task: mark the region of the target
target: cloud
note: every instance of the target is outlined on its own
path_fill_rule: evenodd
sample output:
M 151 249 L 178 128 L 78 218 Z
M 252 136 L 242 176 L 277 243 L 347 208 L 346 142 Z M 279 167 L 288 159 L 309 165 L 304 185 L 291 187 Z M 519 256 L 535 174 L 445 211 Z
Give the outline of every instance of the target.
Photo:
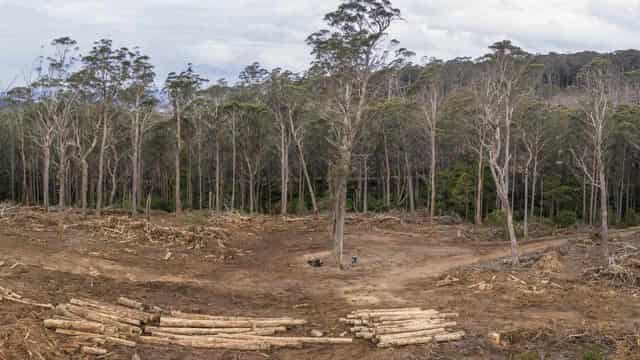
M 304 70 L 311 58 L 305 40 L 310 33 L 323 27 L 323 15 L 337 6 L 340 0 L 270 0 L 26 0 L 16 1 L 0 0 L 0 64 L 3 70 L 0 79 L 3 83 L 19 74 L 45 51 L 40 47 L 55 37 L 69 35 L 77 40 L 85 53 L 94 41 L 103 38 L 112 38 L 117 46 L 138 46 L 151 57 L 158 70 L 158 80 L 162 81 L 169 71 L 180 71 L 189 61 L 211 78 L 222 76 L 235 80 L 240 69 L 255 60 L 267 67 L 283 67 L 298 71 Z M 491 43 L 504 39 L 511 39 L 526 50 L 533 52 L 594 50 L 603 51 L 635 47 L 640 36 L 640 0 L 395 0 L 394 5 L 402 10 L 405 21 L 394 24 L 391 35 L 420 56 L 433 56 L 446 59 L 461 56 L 477 57 L 485 53 Z

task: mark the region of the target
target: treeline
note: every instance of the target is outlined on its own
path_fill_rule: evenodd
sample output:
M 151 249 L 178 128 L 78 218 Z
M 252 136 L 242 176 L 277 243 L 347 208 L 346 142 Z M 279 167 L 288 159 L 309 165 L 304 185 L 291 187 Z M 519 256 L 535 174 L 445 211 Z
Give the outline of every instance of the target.
M 190 66 L 163 79 L 157 79 L 151 59 L 137 49 L 115 48 L 110 40 L 98 40 L 86 56 L 80 56 L 75 40 L 66 37 L 53 40 L 49 57 L 43 59 L 27 84 L 5 92 L 0 110 L 0 198 L 25 204 L 63 207 L 74 206 L 99 213 L 106 207 L 128 207 L 136 214 L 150 197 L 152 207 L 178 212 L 184 209 L 273 213 L 338 212 L 336 198 L 345 193 L 344 207 L 352 211 L 424 210 L 432 216 L 454 214 L 479 224 L 488 217 L 503 216 L 509 222 L 548 217 L 561 224 L 590 223 L 636 224 L 640 195 L 638 161 L 640 153 L 640 52 L 632 50 L 604 54 L 592 53 L 531 55 L 506 40 L 492 45 L 487 55 L 479 59 L 459 58 L 448 61 L 431 59 L 418 63 L 407 50 L 380 50 L 371 46 L 368 63 L 359 63 L 363 53 L 345 55 L 331 35 L 356 36 L 340 24 L 339 12 L 357 11 L 341 6 L 328 23 L 336 32 L 318 32 L 307 39 L 317 59 L 304 74 L 280 69 L 264 69 L 259 63 L 249 64 L 234 82 L 206 80 Z M 381 2 L 391 23 L 396 14 Z

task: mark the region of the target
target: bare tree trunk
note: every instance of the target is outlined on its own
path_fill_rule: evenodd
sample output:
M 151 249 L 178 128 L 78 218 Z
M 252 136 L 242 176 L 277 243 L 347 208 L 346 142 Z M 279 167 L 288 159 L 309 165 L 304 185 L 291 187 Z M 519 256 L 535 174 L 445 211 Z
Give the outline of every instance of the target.
M 237 182 L 236 175 L 237 160 L 236 137 L 236 123 L 235 116 L 231 116 L 232 134 L 232 182 L 231 205 L 231 211 L 235 210 L 235 204 L 236 182 Z
M 87 211 L 88 203 L 87 205 L 88 184 L 88 180 L 89 174 L 87 161 L 83 158 L 81 161 L 81 170 L 82 174 L 81 187 L 81 192 L 82 214 L 83 217 L 87 215 Z
M 299 159 L 301 163 L 302 168 L 307 184 L 312 204 L 314 214 L 317 214 L 319 212 L 316 199 L 312 181 L 309 174 L 305 157 L 303 147 L 302 140 L 295 129 L 292 116 L 289 113 L 289 122 L 292 135 L 295 143 L 298 150 Z
M 525 169 L 524 184 L 524 237 L 525 241 L 529 239 L 528 232 L 528 216 L 529 212 L 528 203 L 529 193 L 528 189 L 529 179 L 529 174 L 528 169 Z
M 22 168 L 22 195 L 21 200 L 24 206 L 30 206 L 29 195 L 29 189 L 27 177 L 27 168 L 28 164 L 26 160 L 25 148 L 24 144 L 25 142 L 24 135 L 22 132 L 21 136 L 20 147 L 20 152 Z
M 404 154 L 405 160 L 406 172 L 407 186 L 408 184 L 407 194 L 409 201 L 409 210 L 411 214 L 415 213 L 415 208 L 414 195 L 413 186 L 412 173 L 410 164 L 408 154 L 406 151 Z M 433 191 L 432 193 L 432 200 L 433 198 Z
M 433 219 L 435 216 L 436 198 L 437 194 L 436 189 L 436 137 L 435 118 L 434 121 L 434 125 L 430 132 L 431 153 L 430 174 L 431 191 L 430 202 L 430 215 L 431 221 L 433 224 Z M 435 113 L 433 116 L 436 117 Z
M 215 188 L 216 196 L 215 198 L 216 204 L 215 203 L 216 212 L 219 213 L 221 212 L 222 203 L 221 194 L 221 170 L 220 147 L 220 141 L 216 138 L 215 160 L 216 162 Z
M 202 159 L 202 141 L 201 138 L 198 142 L 197 166 L 198 176 L 198 192 L 199 210 L 203 210 L 204 188 L 203 178 Z
M 280 210 L 281 215 L 287 215 L 288 195 L 288 176 L 289 178 L 288 170 L 288 146 L 286 138 L 286 128 L 283 120 L 280 120 L 280 133 L 281 169 L 281 212 Z
M 62 134 L 59 134 L 58 147 L 59 156 L 58 179 L 58 205 L 60 209 L 65 209 L 65 199 L 66 171 L 66 148 Z
M 176 142 L 175 165 L 175 210 L 176 214 L 180 214 L 182 212 L 181 193 L 181 153 L 182 149 L 181 128 L 181 117 L 180 110 L 177 106 L 176 111 Z
M 483 215 L 482 217 L 483 188 L 484 187 L 483 180 L 484 176 L 483 175 L 484 159 L 482 150 L 479 151 L 479 156 L 477 172 L 477 185 L 476 192 L 475 225 L 482 225 Z
M 103 113 L 103 122 L 102 137 L 100 149 L 98 169 L 97 191 L 96 208 L 96 215 L 99 216 L 101 215 L 101 211 L 103 204 L 103 192 L 104 172 L 104 168 L 105 154 L 107 146 L 108 124 L 107 117 L 106 113 Z
M 50 158 L 50 149 L 48 145 L 43 148 L 43 163 L 42 186 L 42 191 L 43 205 L 46 212 L 49 212 L 49 180 Z
M 139 155 L 140 130 L 139 121 L 139 115 L 137 111 L 134 119 L 133 130 L 132 149 L 133 151 L 131 160 L 132 168 L 132 178 L 131 201 L 131 212 L 134 217 L 137 213 L 138 201 L 138 193 L 140 180 L 139 177 L 139 168 L 140 170 Z
M 368 157 L 366 156 L 365 155 L 364 164 L 364 187 L 363 208 L 363 212 L 366 214 L 368 211 L 368 160 L 367 162 Z
M 388 147 L 386 132 L 383 128 L 384 147 L 385 163 L 385 206 L 390 208 L 391 204 L 391 172 Z

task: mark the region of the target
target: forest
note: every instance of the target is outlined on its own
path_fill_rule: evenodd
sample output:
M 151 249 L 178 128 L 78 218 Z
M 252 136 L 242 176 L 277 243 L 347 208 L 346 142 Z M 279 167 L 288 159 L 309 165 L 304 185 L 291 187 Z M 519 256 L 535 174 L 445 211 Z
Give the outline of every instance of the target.
M 86 50 L 71 36 L 54 37 L 24 77 L 0 90 L 0 360 L 113 358 L 118 359 L 330 359 L 577 359 L 636 358 L 640 351 L 637 301 L 640 285 L 640 51 L 631 49 L 610 52 L 532 53 L 508 39 L 489 44 L 483 57 L 421 58 L 390 34 L 404 15 L 388 0 L 345 0 L 324 16 L 325 26 L 305 39 L 312 59 L 302 72 L 251 62 L 233 79 L 206 79 L 191 62 L 165 76 L 158 74 L 153 59 L 135 44 L 116 46 L 117 39 L 98 39 Z
M 639 193 L 637 177 L 640 128 L 640 51 L 627 50 L 610 53 L 530 54 L 507 39 L 491 45 L 482 58 L 419 59 L 385 35 L 397 15 L 390 10 L 385 27 L 366 29 L 368 45 L 350 44 L 357 37 L 335 19 L 343 43 L 335 44 L 331 34 L 319 32 L 307 38 L 316 58 L 307 71 L 298 74 L 281 68 L 267 69 L 258 63 L 248 64 L 236 79 L 210 81 L 200 76 L 190 64 L 164 79 L 157 79 L 151 59 L 137 48 L 115 48 L 111 39 L 99 39 L 84 57 L 74 40 L 65 36 L 51 41 L 50 55 L 41 59 L 24 84 L 4 91 L 1 110 L 0 198 L 27 205 L 63 208 L 71 206 L 98 214 L 107 207 L 129 208 L 134 215 L 149 201 L 149 207 L 178 213 L 184 209 L 275 214 L 333 211 L 341 191 L 347 211 L 381 212 L 397 208 L 411 213 L 423 209 L 431 216 L 452 215 L 480 225 L 485 220 L 529 223 L 532 218 L 564 226 L 582 224 L 636 225 Z M 339 47 L 347 48 L 356 54 L 338 54 Z

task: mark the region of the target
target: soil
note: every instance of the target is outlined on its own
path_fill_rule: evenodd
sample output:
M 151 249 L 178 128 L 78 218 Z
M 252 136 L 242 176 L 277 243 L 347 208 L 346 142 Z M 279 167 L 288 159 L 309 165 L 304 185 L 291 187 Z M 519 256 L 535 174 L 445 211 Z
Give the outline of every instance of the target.
M 354 221 L 347 227 L 345 258 L 350 265 L 340 271 L 330 253 L 331 245 L 327 221 L 321 218 L 239 217 L 209 218 L 205 213 L 190 213 L 177 217 L 167 214 L 153 214 L 153 225 L 184 230 L 214 227 L 221 229 L 221 237 L 202 246 L 172 238 L 149 238 L 100 230 L 100 219 L 84 219 L 72 212 L 45 214 L 32 209 L 0 220 L 0 284 L 32 300 L 57 304 L 76 296 L 114 302 L 120 295 L 164 308 L 193 312 L 250 316 L 292 316 L 310 321 L 295 334 L 306 335 L 315 328 L 330 336 L 339 336 L 348 330 L 337 319 L 358 308 L 418 306 L 459 313 L 458 326 L 468 334 L 463 341 L 445 344 L 406 347 L 381 350 L 360 339 L 351 345 L 307 346 L 303 349 L 280 349 L 267 353 L 188 349 L 184 348 L 140 345 L 135 349 L 115 348 L 109 359 L 132 359 L 135 353 L 143 360 L 234 359 L 382 359 L 640 359 L 640 290 L 582 276 L 584 269 L 604 263 L 603 246 L 585 240 L 589 235 L 565 233 L 520 243 L 520 252 L 538 259 L 517 267 L 504 260 L 509 254 L 509 245 L 501 239 L 483 240 L 471 225 L 432 225 L 428 222 L 380 222 L 373 216 Z M 68 340 L 43 328 L 41 323 L 52 311 L 0 300 L 0 360 L 45 359 L 81 359 L 80 355 L 68 355 L 60 350 Z M 615 238 L 615 244 L 640 248 L 637 232 L 626 231 Z M 111 221 L 123 223 L 134 221 L 116 213 Z M 494 332 L 501 334 L 501 344 L 495 344 L 487 334 Z M 436 286 L 447 275 L 456 279 L 448 285 Z M 309 266 L 312 259 L 320 259 L 323 266 Z

